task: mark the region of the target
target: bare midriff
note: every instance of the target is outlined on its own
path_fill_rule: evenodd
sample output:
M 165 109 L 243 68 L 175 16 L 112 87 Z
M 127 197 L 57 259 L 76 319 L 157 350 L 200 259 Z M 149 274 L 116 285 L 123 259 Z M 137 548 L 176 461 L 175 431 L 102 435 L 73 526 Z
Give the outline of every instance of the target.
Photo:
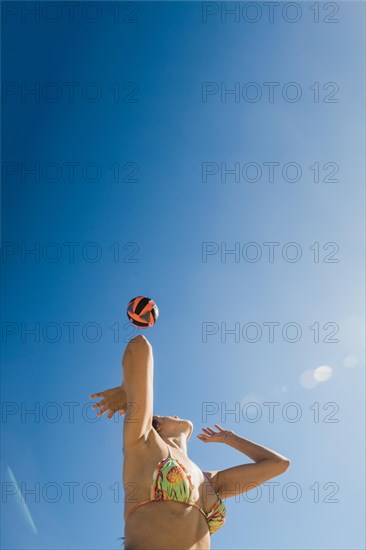
M 155 501 L 139 507 L 129 516 L 125 525 L 125 550 L 210 550 L 210 535 L 206 520 L 200 511 L 193 507 L 183 503 L 171 501 Z

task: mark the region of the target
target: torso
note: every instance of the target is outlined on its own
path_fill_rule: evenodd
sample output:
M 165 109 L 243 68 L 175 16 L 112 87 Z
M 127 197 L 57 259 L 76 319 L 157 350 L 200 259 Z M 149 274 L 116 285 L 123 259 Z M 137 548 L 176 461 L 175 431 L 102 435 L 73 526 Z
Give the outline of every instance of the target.
M 180 502 L 170 501 L 154 501 L 139 507 L 131 513 L 125 524 L 125 550 L 210 550 L 210 536 L 208 526 L 204 515 L 196 508 Z M 123 482 L 125 490 L 125 517 L 136 504 L 149 499 L 153 473 L 158 464 L 162 459 L 167 457 L 168 448 L 165 442 L 152 430 L 147 442 L 142 442 L 131 448 L 125 450 L 123 472 Z M 192 494 L 192 500 L 207 512 L 213 507 L 218 498 L 213 487 L 198 466 L 177 448 L 170 447 L 170 451 L 173 457 L 179 460 L 189 473 L 194 487 Z

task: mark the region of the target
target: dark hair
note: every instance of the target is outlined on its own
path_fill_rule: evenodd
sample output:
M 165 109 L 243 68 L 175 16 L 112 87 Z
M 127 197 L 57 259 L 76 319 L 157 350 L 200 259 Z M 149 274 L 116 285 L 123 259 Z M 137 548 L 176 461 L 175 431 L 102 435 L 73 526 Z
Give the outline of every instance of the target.
M 155 430 L 159 433 L 158 427 L 158 423 L 156 419 L 154 417 L 152 420 L 152 425 Z

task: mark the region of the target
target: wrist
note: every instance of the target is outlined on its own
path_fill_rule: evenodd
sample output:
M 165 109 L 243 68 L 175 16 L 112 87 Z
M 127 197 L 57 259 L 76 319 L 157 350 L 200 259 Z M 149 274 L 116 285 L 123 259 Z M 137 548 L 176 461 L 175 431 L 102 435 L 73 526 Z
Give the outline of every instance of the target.
M 226 430 L 224 434 L 223 435 L 223 442 L 229 444 L 230 440 L 232 440 L 233 436 L 235 436 L 234 432 L 231 430 Z

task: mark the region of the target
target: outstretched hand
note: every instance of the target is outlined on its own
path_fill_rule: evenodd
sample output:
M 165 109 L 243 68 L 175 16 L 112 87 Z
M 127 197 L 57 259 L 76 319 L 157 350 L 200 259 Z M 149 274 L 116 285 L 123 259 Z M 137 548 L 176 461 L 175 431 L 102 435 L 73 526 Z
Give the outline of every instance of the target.
M 233 434 L 233 431 L 229 430 L 225 430 L 220 427 L 219 425 L 215 424 L 214 425 L 218 431 L 215 431 L 211 428 L 202 428 L 202 433 L 196 436 L 200 439 L 200 440 L 206 443 L 211 442 L 225 442 L 226 437 L 231 434 Z
M 115 413 L 119 411 L 119 416 L 123 415 L 126 411 L 127 405 L 127 398 L 125 389 L 123 385 L 90 395 L 90 399 L 98 398 L 102 398 L 102 400 L 92 406 L 95 409 L 99 409 L 96 416 L 101 416 L 108 411 L 107 418 L 112 418 Z

